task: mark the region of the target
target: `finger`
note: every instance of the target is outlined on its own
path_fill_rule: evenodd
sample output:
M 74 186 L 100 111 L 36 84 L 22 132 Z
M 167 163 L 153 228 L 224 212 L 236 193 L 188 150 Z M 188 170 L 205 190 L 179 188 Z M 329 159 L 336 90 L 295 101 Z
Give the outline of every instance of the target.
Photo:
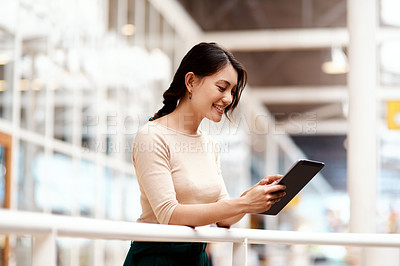
M 286 195 L 286 193 L 284 192 L 280 192 L 278 193 L 274 193 L 268 194 L 268 196 L 269 198 L 274 200 L 279 199 L 280 199 Z
M 272 176 L 267 176 L 262 179 L 259 183 L 261 185 L 266 185 L 271 184 L 276 181 L 280 179 L 283 176 L 281 175 L 270 175 Z
M 279 180 L 283 175 L 277 175 L 279 174 L 275 175 L 269 176 L 269 179 L 275 181 Z
M 268 175 L 267 177 L 265 177 L 261 180 L 259 181 L 259 185 L 266 185 L 270 183 Z
M 279 192 L 281 193 L 277 193 L 273 194 L 276 196 L 276 199 L 280 199 L 284 197 L 286 194 L 286 192 Z
M 282 192 L 278 194 L 278 197 L 281 198 L 285 196 L 286 194 L 286 192 Z
M 269 194 L 270 193 L 276 192 L 278 191 L 282 191 L 286 189 L 286 186 L 284 185 L 270 185 L 266 187 Z
M 267 204 L 271 206 L 272 205 L 280 201 L 280 199 L 269 199 L 268 201 L 267 199 Z

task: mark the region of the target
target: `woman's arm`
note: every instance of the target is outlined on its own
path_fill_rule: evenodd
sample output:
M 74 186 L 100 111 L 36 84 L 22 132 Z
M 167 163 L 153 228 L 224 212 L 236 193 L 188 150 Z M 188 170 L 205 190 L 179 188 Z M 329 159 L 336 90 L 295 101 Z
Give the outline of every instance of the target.
M 238 221 L 247 213 L 259 213 L 267 210 L 276 202 L 286 194 L 282 191 L 286 187 L 282 185 L 263 185 L 257 184 L 245 192 L 241 197 L 208 204 L 197 204 L 183 205 L 179 204 L 174 210 L 170 219 L 169 224 L 193 226 L 201 226 L 216 223 L 221 226 L 229 226 Z

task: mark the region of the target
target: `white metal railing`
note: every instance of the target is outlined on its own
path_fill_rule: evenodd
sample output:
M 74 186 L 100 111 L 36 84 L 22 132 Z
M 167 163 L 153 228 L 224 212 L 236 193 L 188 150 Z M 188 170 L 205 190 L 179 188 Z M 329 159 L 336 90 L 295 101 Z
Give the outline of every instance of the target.
M 56 237 L 76 237 L 94 239 L 130 240 L 149 241 L 209 242 L 233 242 L 233 265 L 247 265 L 247 244 L 305 244 L 371 247 L 400 247 L 400 234 L 378 234 L 332 233 L 301 232 L 287 231 L 278 231 L 234 228 L 230 229 L 203 227 L 194 228 L 183 226 L 149 224 L 104 220 L 29 212 L 0 210 L 0 234 L 30 235 L 35 238 L 32 251 L 32 266 L 56 266 Z

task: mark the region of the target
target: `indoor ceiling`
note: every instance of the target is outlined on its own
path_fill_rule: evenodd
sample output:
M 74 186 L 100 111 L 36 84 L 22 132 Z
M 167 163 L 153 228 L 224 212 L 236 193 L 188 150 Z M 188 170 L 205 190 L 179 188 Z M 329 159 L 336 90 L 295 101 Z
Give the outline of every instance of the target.
M 299 1 L 287 0 L 276 1 L 272 0 L 178 0 L 185 9 L 205 33 L 210 32 L 214 34 L 238 31 L 275 30 L 322 28 L 334 29 L 346 27 L 346 0 L 303 0 Z M 280 114 L 275 118 L 279 120 L 287 119 L 291 112 L 301 113 L 319 110 L 325 105 L 332 106 L 332 104 L 341 105 L 343 98 L 332 97 L 330 101 L 318 101 L 313 93 L 314 89 L 335 87 L 345 89 L 347 82 L 346 74 L 326 74 L 321 70 L 322 63 L 330 58 L 331 47 L 321 47 L 317 48 L 246 50 L 232 50 L 236 58 L 245 65 L 249 75 L 249 84 L 252 88 L 279 94 L 279 90 L 296 89 L 303 95 L 301 101 L 289 101 L 283 97 L 279 100 L 269 101 L 266 93 L 263 101 L 272 114 Z M 336 108 L 332 114 L 323 113 L 320 119 L 344 119 L 344 113 L 338 113 Z M 309 95 L 310 101 L 304 100 L 305 93 Z M 325 133 L 325 129 L 320 130 Z
M 342 0 L 274 0 L 204 0 L 200 1 L 190 0 L 178 0 L 201 27 L 205 31 L 245 30 L 258 29 L 269 29 L 331 27 L 342 27 L 346 26 L 346 1 Z
M 242 47 L 230 49 L 238 60 L 243 63 L 249 73 L 249 85 L 279 123 L 289 123 L 292 117 L 305 117 L 309 114 L 314 114 L 318 127 L 317 135 L 309 135 L 304 132 L 290 132 L 295 142 L 309 158 L 323 160 L 328 164 L 323 173 L 327 180 L 335 189 L 346 190 L 346 154 L 344 146 L 346 131 L 347 74 L 326 74 L 321 70 L 322 63 L 330 58 L 331 47 L 296 47 L 295 44 L 293 49 L 287 48 L 281 49 L 277 48 L 249 49 Z M 296 30 L 319 29 L 344 29 L 347 23 L 346 18 L 346 0 L 201 0 L 178 0 L 186 11 L 206 34 L 211 33 L 224 43 L 224 35 L 236 32 L 256 32 L 264 30 L 269 32 L 291 30 L 296 34 Z M 291 36 L 291 40 L 296 40 L 296 36 Z M 257 42 L 256 37 L 253 41 Z

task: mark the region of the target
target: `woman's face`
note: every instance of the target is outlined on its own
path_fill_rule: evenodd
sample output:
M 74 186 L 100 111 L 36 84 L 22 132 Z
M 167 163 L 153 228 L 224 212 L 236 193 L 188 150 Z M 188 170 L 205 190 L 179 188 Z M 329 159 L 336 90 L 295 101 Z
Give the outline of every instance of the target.
M 238 74 L 231 64 L 228 64 L 218 72 L 210 76 L 207 76 L 201 79 L 197 79 L 193 84 L 192 93 L 192 99 L 190 100 L 193 106 L 195 112 L 201 114 L 202 118 L 206 117 L 210 120 L 218 123 L 221 119 L 225 108 L 231 104 L 235 91 L 236 93 Z

